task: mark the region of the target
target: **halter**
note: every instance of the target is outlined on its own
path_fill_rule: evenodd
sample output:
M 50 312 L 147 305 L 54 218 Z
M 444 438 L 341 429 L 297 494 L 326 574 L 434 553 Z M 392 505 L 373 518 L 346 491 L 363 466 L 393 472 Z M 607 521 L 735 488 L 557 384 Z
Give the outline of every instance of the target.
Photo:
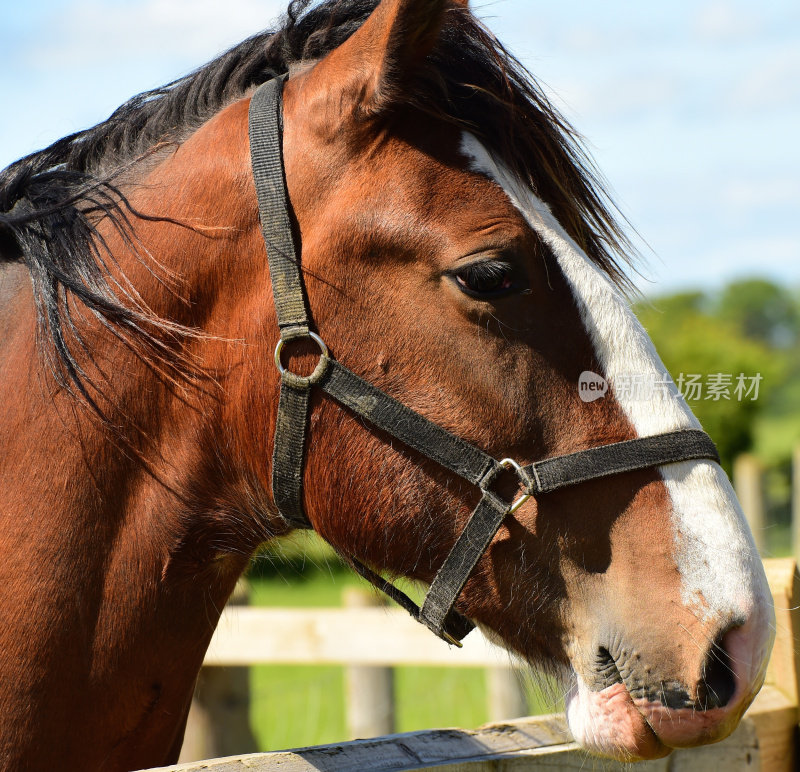
M 302 509 L 302 485 L 311 388 L 316 387 L 376 427 L 477 487 L 482 497 L 431 584 L 421 607 L 390 583 L 354 558 L 349 559 L 356 571 L 407 610 L 416 619 L 447 642 L 460 646 L 460 641 L 475 625 L 454 608 L 462 589 L 506 517 L 533 496 L 612 475 L 689 460 L 708 459 L 720 462 L 714 442 L 702 430 L 688 429 L 606 445 L 521 466 L 512 459 L 498 460 L 420 415 L 359 377 L 331 356 L 325 343 L 311 328 L 300 264 L 292 233 L 282 154 L 282 92 L 285 76 L 263 83 L 252 96 L 249 115 L 251 158 L 280 334 L 274 358 L 282 380 L 274 439 L 272 485 L 273 497 L 281 518 L 293 528 L 313 528 Z M 280 358 L 285 343 L 300 339 L 312 340 L 319 348 L 319 361 L 311 376 L 300 376 L 285 368 Z M 514 501 L 507 501 L 491 488 L 505 470 L 512 470 L 519 479 L 521 493 Z

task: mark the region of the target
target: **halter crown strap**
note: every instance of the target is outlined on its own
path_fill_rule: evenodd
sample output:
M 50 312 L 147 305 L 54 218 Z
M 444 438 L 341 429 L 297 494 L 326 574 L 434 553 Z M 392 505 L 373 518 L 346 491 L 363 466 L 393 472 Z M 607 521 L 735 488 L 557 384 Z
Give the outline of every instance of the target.
M 255 92 L 251 100 L 249 116 L 249 132 L 251 159 L 263 236 L 266 243 L 274 301 L 281 332 L 293 328 L 306 332 L 310 328 L 304 293 L 304 286 L 290 219 L 282 150 L 282 133 L 283 121 L 281 93 L 286 76 L 267 82 Z
M 285 78 L 279 78 L 266 83 L 256 91 L 251 100 L 249 115 L 249 135 L 252 168 L 258 200 L 260 220 L 266 247 L 274 301 L 282 342 L 309 335 L 310 331 L 302 278 L 290 220 L 282 151 L 282 100 L 280 96 Z M 293 527 L 311 528 L 302 508 L 302 485 L 306 435 L 310 409 L 310 384 L 282 376 L 273 457 L 272 488 L 275 502 L 282 517 Z
M 522 467 L 510 459 L 498 461 L 360 378 L 329 355 L 326 345 L 311 329 L 300 264 L 292 232 L 282 153 L 282 77 L 261 85 L 252 97 L 249 119 L 251 158 L 280 334 L 275 360 L 282 377 L 273 451 L 272 493 L 280 515 L 292 527 L 311 528 L 302 508 L 302 482 L 311 386 L 315 386 L 377 428 L 384 431 L 480 489 L 481 499 L 433 580 L 421 608 L 397 588 L 354 558 L 346 557 L 354 569 L 446 641 L 457 644 L 475 625 L 453 608 L 467 580 L 504 521 L 527 498 L 607 476 L 689 460 L 708 459 L 719 462 L 718 450 L 702 430 L 688 429 L 596 447 L 566 455 L 550 458 Z M 320 348 L 320 361 L 311 376 L 298 376 L 283 367 L 280 356 L 284 343 L 300 338 L 312 339 Z M 523 496 L 509 503 L 491 489 L 500 474 L 511 468 L 518 474 Z

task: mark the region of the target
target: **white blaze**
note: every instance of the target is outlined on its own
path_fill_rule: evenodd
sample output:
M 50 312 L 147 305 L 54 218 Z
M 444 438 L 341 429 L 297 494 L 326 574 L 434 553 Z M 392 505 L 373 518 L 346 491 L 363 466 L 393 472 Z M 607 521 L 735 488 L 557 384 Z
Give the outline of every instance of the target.
M 613 385 L 635 376 L 652 383 L 668 382 L 664 389 L 655 389 L 646 401 L 629 389 L 620 389 L 615 398 L 640 437 L 701 426 L 669 377 L 650 339 L 619 290 L 569 236 L 547 207 L 473 136 L 464 133 L 462 151 L 473 160 L 473 169 L 495 181 L 554 255 L 573 291 L 582 319 L 606 378 Z M 715 616 L 724 619 L 750 616 L 754 602 L 769 602 L 769 595 L 756 549 L 737 500 L 725 473 L 715 462 L 691 461 L 659 467 L 673 506 L 675 559 L 681 576 L 683 601 L 702 621 Z

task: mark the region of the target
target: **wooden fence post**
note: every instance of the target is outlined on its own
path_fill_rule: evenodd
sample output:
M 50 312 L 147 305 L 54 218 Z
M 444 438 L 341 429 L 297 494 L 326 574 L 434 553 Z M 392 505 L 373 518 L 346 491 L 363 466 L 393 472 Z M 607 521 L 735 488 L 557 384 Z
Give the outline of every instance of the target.
M 394 668 L 386 667 L 347 665 L 346 670 L 346 694 L 348 734 L 353 739 L 363 739 L 395 733 L 395 705 Z M 358 588 L 348 588 L 342 593 L 345 607 L 358 608 L 381 606 L 385 604 L 375 593 Z
M 793 555 L 800 564 L 800 445 L 796 445 L 794 449 L 792 463 L 791 486 L 792 493 L 791 526 Z
M 798 754 L 797 728 L 800 717 L 798 710 L 798 697 L 800 693 L 800 652 L 797 645 L 800 640 L 800 614 L 797 607 L 800 602 L 800 578 L 794 558 L 766 560 L 764 565 L 771 592 L 776 620 L 776 637 L 770 661 L 767 669 L 765 686 L 746 715 L 754 724 L 757 729 L 761 760 L 761 769 L 767 772 L 796 772 L 800 758 Z
M 527 697 L 523 681 L 522 673 L 510 666 L 499 666 L 487 668 L 487 701 L 489 720 L 495 722 L 528 716 L 529 709 Z
M 201 669 L 196 685 L 179 760 L 182 763 L 257 751 L 258 747 L 250 725 L 249 710 L 250 706 L 249 667 L 235 667 L 205 666 Z M 246 580 L 241 579 L 237 585 L 227 605 L 248 605 L 249 591 Z
M 760 463 L 753 455 L 743 454 L 735 459 L 733 469 L 734 487 L 751 530 L 759 553 L 763 555 L 765 546 L 765 513 L 762 480 L 762 472 Z

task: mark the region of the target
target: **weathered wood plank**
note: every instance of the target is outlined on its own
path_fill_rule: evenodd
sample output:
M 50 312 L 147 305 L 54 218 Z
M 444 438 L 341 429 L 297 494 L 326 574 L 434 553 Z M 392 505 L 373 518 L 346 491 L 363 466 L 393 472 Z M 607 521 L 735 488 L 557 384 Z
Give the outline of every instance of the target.
M 386 737 L 273 753 L 251 755 L 165 768 L 170 770 L 192 772 L 207 769 L 216 772 L 241 772 L 245 770 L 278 770 L 285 772 L 316 770 L 323 772 L 343 772 L 347 770 L 373 770 L 377 772 L 420 769 L 455 761 L 493 758 L 525 750 L 556 749 L 560 747 L 575 749 L 563 715 L 555 715 L 491 725 L 475 730 L 450 729 L 422 731 Z
M 791 526 L 793 553 L 796 560 L 800 562 L 800 444 L 794 446 L 792 462 L 792 493 L 791 516 Z
M 797 768 L 797 708 L 782 691 L 771 685 L 766 685 L 761 691 L 746 715 L 755 728 L 759 742 L 762 772 L 794 772 Z
M 744 454 L 737 457 L 734 462 L 733 473 L 733 485 L 751 530 L 756 545 L 760 554 L 764 555 L 765 539 L 765 504 L 763 488 L 763 472 L 760 461 L 754 456 L 749 454 Z
M 534 770 L 631 772 L 631 765 L 594 758 L 578 749 L 571 739 L 562 715 L 526 719 L 487 726 L 475 731 L 457 730 L 433 730 L 291 751 L 251 755 L 165 768 L 162 772 L 322 772 L 351 772 L 356 769 L 377 772 L 528 772 Z M 720 769 L 726 772 L 757 772 L 760 768 L 759 746 L 755 726 L 746 719 L 733 735 L 722 743 L 697 749 L 676 751 L 668 758 L 636 765 L 637 772 L 707 772 Z
M 669 757 L 634 765 L 595 758 L 569 745 L 549 747 L 528 751 L 521 751 L 492 758 L 467 760 L 427 767 L 414 768 L 416 772 L 516 772 L 760 772 L 759 750 L 755 730 L 749 723 L 745 722 L 725 742 L 696 749 L 675 751 Z
M 797 705 L 800 691 L 800 616 L 797 609 L 800 599 L 800 578 L 795 560 L 791 558 L 766 560 L 764 564 L 772 595 L 776 618 L 776 638 L 767 672 L 766 682 L 775 686 L 785 693 L 791 702 Z
M 766 676 L 766 685 L 758 695 L 748 714 L 756 727 L 761 747 L 762 769 L 766 772 L 790 772 L 796 769 L 800 759 L 797 746 L 798 704 L 798 695 L 800 691 L 800 614 L 797 609 L 800 604 L 800 577 L 795 559 L 765 559 L 764 564 L 775 610 L 776 620 L 776 638 Z
M 375 608 L 336 608 L 300 609 L 227 607 L 224 612 L 208 651 L 204 664 L 231 666 L 263 663 L 282 664 L 353 664 L 377 666 L 411 665 L 480 666 L 508 665 L 511 659 L 507 651 L 492 644 L 477 630 L 465 638 L 463 650 L 450 646 L 434 636 L 402 610 Z

